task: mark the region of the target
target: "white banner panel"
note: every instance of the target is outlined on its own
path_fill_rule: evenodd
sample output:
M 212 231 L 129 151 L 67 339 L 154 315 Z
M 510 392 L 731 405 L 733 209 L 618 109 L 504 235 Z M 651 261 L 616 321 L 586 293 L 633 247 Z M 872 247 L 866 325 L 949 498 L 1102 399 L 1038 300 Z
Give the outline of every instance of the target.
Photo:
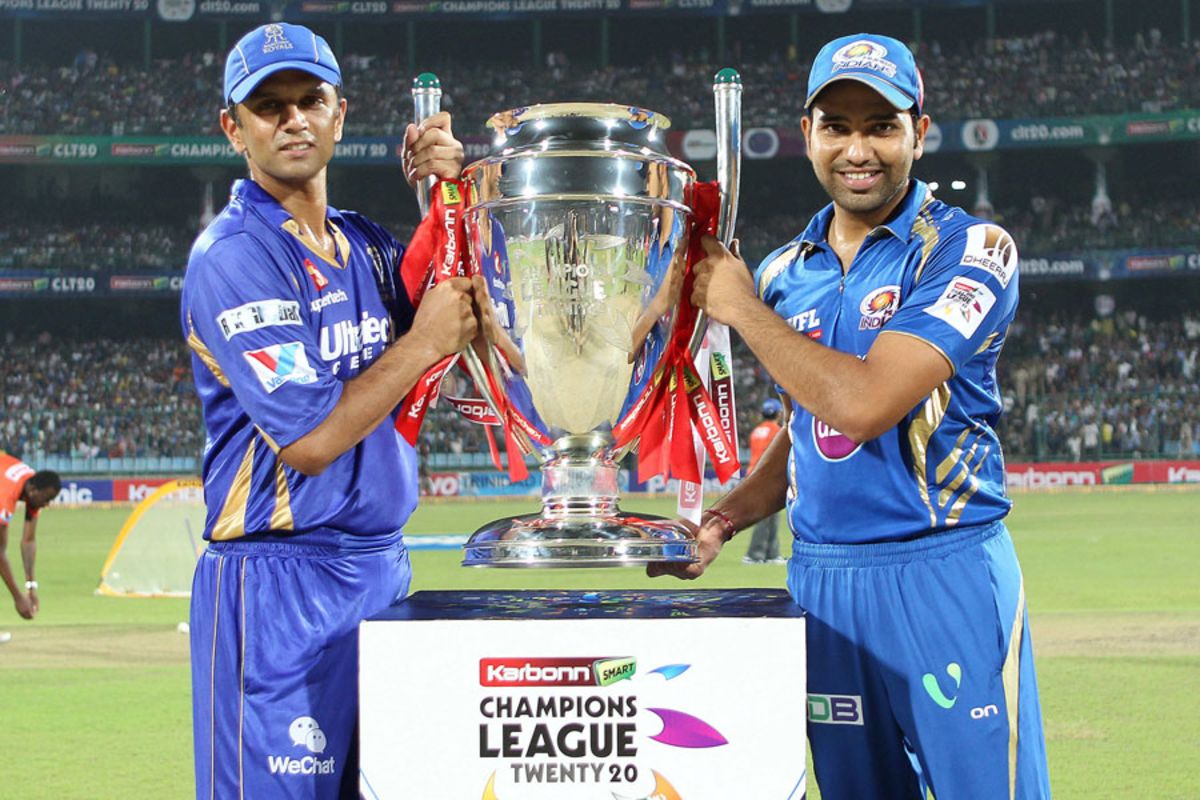
M 361 627 L 360 659 L 362 795 L 373 800 L 761 800 L 800 800 L 805 794 L 806 681 L 803 615 L 785 592 L 774 590 L 717 590 L 692 592 L 421 592 Z

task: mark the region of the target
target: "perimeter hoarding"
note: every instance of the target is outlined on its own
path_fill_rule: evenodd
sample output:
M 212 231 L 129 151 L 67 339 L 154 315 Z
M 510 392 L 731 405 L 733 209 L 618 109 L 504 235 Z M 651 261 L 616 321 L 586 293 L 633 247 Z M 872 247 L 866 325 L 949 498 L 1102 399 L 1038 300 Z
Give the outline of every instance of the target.
M 1007 465 L 1007 481 L 1009 489 L 1054 489 L 1084 486 L 1140 484 L 1171 484 L 1200 483 L 1200 460 L 1162 460 L 1154 461 L 1051 462 L 1037 463 L 1011 463 Z

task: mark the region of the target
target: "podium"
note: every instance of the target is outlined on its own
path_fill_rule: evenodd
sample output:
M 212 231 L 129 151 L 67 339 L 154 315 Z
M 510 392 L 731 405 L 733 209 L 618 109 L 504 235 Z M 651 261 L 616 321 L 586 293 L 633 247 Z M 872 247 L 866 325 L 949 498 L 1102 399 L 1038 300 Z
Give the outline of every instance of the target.
M 363 623 L 360 630 L 361 796 L 374 800 L 797 800 L 805 797 L 806 719 L 805 624 L 803 613 L 782 590 L 707 590 L 703 591 L 422 591 Z

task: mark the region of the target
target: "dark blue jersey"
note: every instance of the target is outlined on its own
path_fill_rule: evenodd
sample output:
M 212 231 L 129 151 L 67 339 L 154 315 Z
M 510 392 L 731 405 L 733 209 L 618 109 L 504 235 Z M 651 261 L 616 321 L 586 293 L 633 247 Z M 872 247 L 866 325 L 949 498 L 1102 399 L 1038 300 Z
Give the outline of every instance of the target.
M 960 525 L 975 525 L 1003 518 L 1010 509 L 1000 443 L 994 429 L 1002 408 L 995 372 L 996 361 L 1018 304 L 1017 249 L 1004 230 L 935 199 L 924 183 L 914 180 L 891 219 L 868 234 L 846 275 L 826 236 L 833 214 L 832 204 L 816 215 L 802 235 L 767 257 L 755 273 L 761 298 L 798 331 L 829 347 L 863 358 L 882 331 L 916 337 L 938 350 L 953 368 L 953 374 L 893 428 L 872 441 L 856 444 L 799 406 L 790 416 L 789 519 L 796 538 L 813 543 L 859 543 L 908 539 Z
M 207 514 L 204 538 L 222 541 L 262 533 L 305 535 L 308 541 L 337 543 L 342 536 L 389 536 L 400 530 L 417 504 L 416 455 L 396 433 L 390 417 L 318 476 L 308 477 L 284 464 L 277 452 L 311 432 L 325 419 L 341 397 L 342 384 L 365 370 L 412 322 L 413 308 L 394 278 L 403 247 L 383 229 L 358 214 L 329 209 L 327 219 L 337 245 L 336 259 L 309 247 L 301 237 L 299 227 L 279 203 L 252 180 L 236 181 L 230 202 L 196 241 L 191 253 L 182 296 L 182 326 L 193 355 L 193 368 L 208 435 L 203 467 Z

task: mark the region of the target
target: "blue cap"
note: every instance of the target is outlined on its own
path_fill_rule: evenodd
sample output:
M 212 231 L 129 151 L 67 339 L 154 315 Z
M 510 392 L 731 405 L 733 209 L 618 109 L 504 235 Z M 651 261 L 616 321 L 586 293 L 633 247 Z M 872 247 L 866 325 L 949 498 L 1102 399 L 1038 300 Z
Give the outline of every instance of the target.
M 890 37 L 865 33 L 838 38 L 825 45 L 815 59 L 810 70 L 805 108 L 809 109 L 818 93 L 833 82 L 846 79 L 858 81 L 874 89 L 898 110 L 912 109 L 921 114 L 924 98 L 923 82 L 912 53 L 903 43 Z
M 762 414 L 767 417 L 774 417 L 782 411 L 782 403 L 777 399 L 773 398 L 769 398 L 764 400 L 761 407 Z
M 307 72 L 334 86 L 341 86 L 342 80 L 339 65 L 326 40 L 304 26 L 285 23 L 274 23 L 258 27 L 243 36 L 229 53 L 225 64 L 224 96 L 227 103 L 239 103 L 245 100 L 264 79 L 277 72 L 293 69 Z

